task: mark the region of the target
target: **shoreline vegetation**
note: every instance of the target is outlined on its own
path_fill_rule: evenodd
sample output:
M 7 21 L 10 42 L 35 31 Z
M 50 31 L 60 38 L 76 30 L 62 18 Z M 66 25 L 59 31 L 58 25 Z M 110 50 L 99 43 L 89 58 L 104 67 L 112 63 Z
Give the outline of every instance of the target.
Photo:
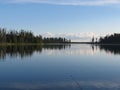
M 101 37 L 98 39 L 93 37 L 91 40 L 91 42 L 71 42 L 71 44 L 87 44 L 100 45 L 120 45 L 120 33 L 115 33 L 113 34 L 104 36 L 106 37 Z
M 69 40 L 65 38 L 60 37 L 56 38 L 57 37 L 51 37 L 50 38 L 46 37 L 48 38 L 44 37 L 43 39 L 42 35 L 34 35 L 31 31 L 19 30 L 21 31 L 14 30 L 10 30 L 8 31 L 4 28 L 0 28 L 0 45 L 37 45 L 52 44 L 62 44 L 60 43 L 65 44 L 71 43 L 71 40 Z
M 98 39 L 93 37 L 90 42 L 71 42 L 70 38 L 69 40 L 65 38 L 61 37 L 42 37 L 42 35 L 34 35 L 33 32 L 29 31 L 27 31 L 23 30 L 23 29 L 19 31 L 15 30 L 10 30 L 8 31 L 4 28 L 0 28 L 0 46 L 9 45 L 7 46 L 14 45 L 18 45 L 16 46 L 23 45 L 42 45 L 40 46 L 45 45 L 53 45 L 68 44 L 86 44 L 101 45 L 120 45 L 120 33 L 116 33 L 109 35 L 104 36 L 106 37 L 101 37 Z
M 104 37 L 100 37 L 97 42 L 97 38 L 96 40 L 96 42 L 94 38 L 92 38 L 92 40 L 91 44 L 102 45 L 120 45 L 120 33 L 113 33 L 115 34 L 107 35 Z

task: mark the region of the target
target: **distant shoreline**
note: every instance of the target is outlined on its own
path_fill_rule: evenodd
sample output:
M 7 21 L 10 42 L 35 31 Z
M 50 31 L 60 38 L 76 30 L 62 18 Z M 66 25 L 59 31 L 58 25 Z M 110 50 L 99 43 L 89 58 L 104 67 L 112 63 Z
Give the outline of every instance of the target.
M 91 44 L 91 42 L 71 42 L 71 44 Z
M 47 45 L 59 45 L 72 44 L 84 44 L 97 45 L 120 45 L 120 44 L 113 44 L 112 43 L 110 44 L 105 43 L 107 44 L 103 43 L 105 44 L 102 43 L 98 43 L 86 42 L 85 42 L 72 42 L 68 43 L 0 43 L 0 46 L 15 46 L 13 45 L 19 46 L 23 46 L 21 45 L 25 46 L 26 45 L 27 46 L 32 45 L 30 46 L 34 45 L 38 45 L 40 46 Z
M 12 45 L 10 46 L 15 45 L 17 46 L 22 45 L 44 45 L 40 43 L 41 44 L 36 43 L 38 44 L 34 43 L 1 43 L 0 46 L 9 45 L 7 46 Z

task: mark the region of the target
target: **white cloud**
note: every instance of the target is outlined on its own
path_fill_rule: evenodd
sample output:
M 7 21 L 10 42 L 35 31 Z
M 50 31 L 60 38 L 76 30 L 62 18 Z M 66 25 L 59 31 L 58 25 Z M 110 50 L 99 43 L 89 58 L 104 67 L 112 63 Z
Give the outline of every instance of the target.
M 65 5 L 87 5 L 91 6 L 98 5 L 109 5 L 116 4 L 114 5 L 118 4 L 119 5 L 120 4 L 120 0 L 3 0 L 10 3 L 43 3 L 52 4 Z M 3 1 L 1 0 L 0 0 L 1 2 Z
M 71 39 L 73 41 L 79 41 L 83 42 L 86 41 L 90 41 L 93 36 L 96 37 L 98 37 L 98 35 L 94 34 L 96 33 L 90 32 L 76 33 L 62 33 L 56 34 L 48 32 L 44 34 L 43 33 L 43 37 L 64 37 L 68 39 Z

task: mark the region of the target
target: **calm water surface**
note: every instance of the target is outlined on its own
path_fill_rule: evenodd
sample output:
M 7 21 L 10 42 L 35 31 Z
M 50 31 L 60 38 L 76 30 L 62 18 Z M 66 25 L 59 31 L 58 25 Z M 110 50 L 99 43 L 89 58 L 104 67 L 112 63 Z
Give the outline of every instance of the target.
M 94 46 L 88 45 L 74 44 L 72 45 L 54 45 L 41 47 L 35 46 L 28 46 L 20 47 L 14 46 L 4 47 L 0 47 L 0 90 L 120 90 L 120 46 L 118 45 L 115 46 L 111 45 Z

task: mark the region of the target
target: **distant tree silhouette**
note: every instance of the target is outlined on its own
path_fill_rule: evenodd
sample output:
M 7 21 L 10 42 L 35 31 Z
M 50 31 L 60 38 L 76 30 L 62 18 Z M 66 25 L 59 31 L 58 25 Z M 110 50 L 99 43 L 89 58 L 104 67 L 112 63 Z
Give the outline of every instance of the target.
M 5 41 L 6 43 L 6 29 L 2 28 L 0 28 L 0 42 L 4 43 Z
M 104 44 L 120 44 L 120 34 L 118 33 L 113 33 L 115 34 L 104 36 L 106 37 L 100 37 L 99 42 L 99 43 Z
M 64 38 L 58 37 L 60 38 L 43 38 L 43 43 L 70 43 L 71 41 Z
M 92 39 L 92 43 L 94 43 L 94 36 Z
M 15 30 L 11 30 L 7 32 L 6 33 L 6 29 L 4 28 L 0 28 L 0 44 L 3 43 L 11 43 L 18 44 L 22 43 L 26 44 L 29 43 L 27 44 L 31 43 L 29 44 L 34 43 L 35 44 L 50 43 L 70 43 L 71 41 L 72 40 L 67 40 L 67 39 L 59 37 L 59 38 L 54 37 L 56 38 L 42 38 L 42 36 L 40 35 L 34 35 L 31 31 L 27 31 L 23 30 L 23 29 L 19 31 L 19 32 Z

